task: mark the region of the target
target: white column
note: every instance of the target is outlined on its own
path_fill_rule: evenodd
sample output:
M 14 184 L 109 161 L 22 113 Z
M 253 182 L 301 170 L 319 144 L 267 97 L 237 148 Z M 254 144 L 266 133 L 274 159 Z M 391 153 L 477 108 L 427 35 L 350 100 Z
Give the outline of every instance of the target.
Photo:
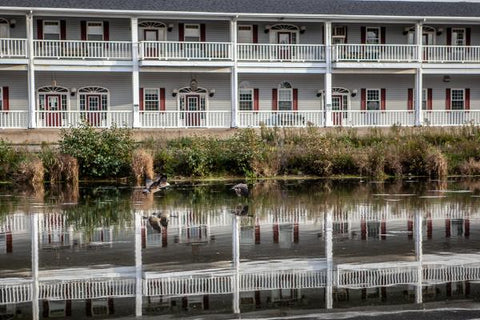
M 327 127 L 333 125 L 332 118 L 332 78 L 331 63 L 332 65 L 331 52 L 332 47 L 331 44 L 331 22 L 325 22 L 324 27 L 325 50 L 326 64 L 326 71 L 324 79 L 324 93 L 325 91 L 324 100 L 325 126 Z
M 141 231 L 142 225 L 141 223 L 142 217 L 140 213 L 135 213 L 135 259 L 136 281 L 136 294 L 135 313 L 137 317 L 142 316 L 142 302 L 143 294 L 142 263 L 142 246 Z
M 415 215 L 415 252 L 416 260 L 418 264 L 417 269 L 417 281 L 415 299 L 416 297 L 416 303 L 421 304 L 423 296 L 422 295 L 423 270 L 422 264 L 423 260 L 422 235 L 422 215 L 420 211 L 417 211 Z
M 423 60 L 423 25 L 420 23 L 416 23 L 415 26 L 415 43 L 417 47 L 417 60 L 418 62 L 422 62 Z
M 327 274 L 325 294 L 325 304 L 327 309 L 332 309 L 333 305 L 333 230 L 332 209 L 329 209 L 325 214 L 324 218 L 325 222 L 324 225 L 325 231 L 324 229 L 325 239 L 325 252 L 327 267 Z
M 235 273 L 234 272 L 233 295 L 233 311 L 236 315 L 240 313 L 240 274 L 239 270 L 240 264 L 240 223 L 239 216 L 234 215 L 233 219 L 232 230 L 232 238 L 233 256 L 232 261 L 233 259 L 233 265 Z
M 32 320 L 39 320 L 39 283 L 38 279 L 39 271 L 39 260 L 38 237 L 39 239 L 38 230 L 38 214 L 31 214 L 31 250 L 32 254 L 31 258 L 32 278 L 32 290 L 31 294 L 32 302 Z
M 138 42 L 138 18 L 131 18 L 131 24 L 132 58 L 132 68 L 133 66 L 132 75 L 132 86 L 133 108 L 133 127 L 137 128 L 141 127 L 140 119 L 139 106 L 140 102 L 139 91 L 140 87 L 139 82 L 139 75 Z
M 27 53 L 28 57 L 28 85 L 27 83 L 28 91 L 28 112 L 28 128 L 37 128 L 36 117 L 36 106 L 35 83 L 35 78 L 34 55 L 33 30 L 33 14 L 31 13 L 26 15 L 26 25 L 28 49 Z
M 237 23 L 236 19 L 232 19 L 230 23 L 230 36 L 231 48 L 232 52 L 233 66 L 231 69 L 231 127 L 234 128 L 238 127 L 238 81 L 237 58 Z
M 415 126 L 421 126 L 423 123 L 422 97 L 423 95 L 423 72 L 421 67 L 416 70 L 415 79 L 415 97 L 414 101 L 415 115 Z

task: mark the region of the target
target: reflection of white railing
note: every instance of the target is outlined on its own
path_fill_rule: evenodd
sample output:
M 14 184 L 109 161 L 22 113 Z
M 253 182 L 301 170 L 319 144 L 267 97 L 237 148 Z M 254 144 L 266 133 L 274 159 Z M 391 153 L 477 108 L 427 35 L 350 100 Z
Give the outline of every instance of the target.
M 60 110 L 58 111 L 36 111 L 37 121 L 37 126 L 40 128 L 67 128 L 73 126 L 77 126 L 82 123 L 86 123 L 94 127 L 109 127 L 115 125 L 119 127 L 125 126 L 130 127 L 132 126 L 132 111 L 68 111 Z
M 0 305 L 6 304 L 26 302 L 31 301 L 32 298 L 31 293 L 31 280 L 21 279 L 4 279 L 0 281 Z
M 35 58 L 75 59 L 87 59 L 118 60 L 131 60 L 132 46 L 131 42 L 127 41 L 91 41 L 69 40 L 34 40 L 34 54 Z
M 344 62 L 353 61 L 357 62 L 361 61 L 372 62 L 408 62 L 415 61 L 417 56 L 417 45 L 381 44 L 337 44 L 333 46 L 333 60 L 339 62 Z
M 8 111 L 0 111 L 0 128 L 27 128 L 28 126 L 28 111 L 22 111 L 10 110 Z
M 273 62 L 277 61 L 288 62 L 325 62 L 325 45 L 309 44 L 245 44 L 241 43 L 237 45 L 238 60 L 243 61 L 262 61 Z
M 231 111 L 140 111 L 140 119 L 141 127 L 146 128 L 167 128 L 190 127 L 224 128 L 229 128 L 231 123 Z
M 303 127 L 311 125 L 312 126 L 323 126 L 324 113 L 321 111 L 240 111 L 238 114 L 238 121 L 239 127 L 259 127 L 263 125 L 270 127 Z
M 22 213 L 16 213 L 5 216 L 0 223 L 0 233 L 6 232 L 19 233 L 30 233 L 30 217 Z
M 337 268 L 337 286 L 347 288 L 367 288 L 385 286 L 389 286 L 407 284 L 416 284 L 418 281 L 418 267 L 412 264 L 408 265 L 398 262 L 397 266 L 393 265 L 389 266 L 379 266 L 375 264 L 356 266 L 343 266 Z
M 140 59 L 176 60 L 232 60 L 232 43 L 216 42 L 196 42 L 174 41 L 142 41 L 139 46 L 140 48 Z

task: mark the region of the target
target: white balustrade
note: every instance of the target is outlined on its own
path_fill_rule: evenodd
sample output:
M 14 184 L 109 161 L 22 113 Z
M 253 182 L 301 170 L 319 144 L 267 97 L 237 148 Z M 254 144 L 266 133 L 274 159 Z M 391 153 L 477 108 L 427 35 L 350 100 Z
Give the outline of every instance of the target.
M 232 44 L 227 42 L 197 42 L 175 41 L 144 41 L 139 44 L 140 51 L 139 55 L 141 60 L 142 59 L 173 60 L 232 60 Z
M 28 126 L 28 111 L 7 110 L 9 111 L 0 111 L 0 128 L 27 128 Z
M 31 301 L 32 285 L 32 281 L 24 279 L 5 279 L 0 279 L 0 305 L 25 302 Z
M 453 46 L 427 45 L 423 47 L 424 53 L 423 58 L 424 62 L 441 63 L 480 63 L 480 46 Z
M 385 44 L 337 44 L 333 46 L 333 61 L 340 62 L 347 62 L 351 61 L 356 62 L 364 61 L 369 62 L 409 62 L 416 61 L 417 53 L 417 45 Z
M 451 126 L 474 125 L 480 125 L 480 110 L 429 110 L 427 111 L 423 111 L 423 125 L 430 126 Z
M 24 39 L 4 38 L 0 38 L 0 58 L 27 58 L 27 41 L 28 40 Z
M 247 44 L 241 43 L 237 45 L 238 61 L 245 61 L 272 62 L 278 61 L 281 62 L 325 62 L 325 46 L 317 44 Z
M 37 119 L 37 126 L 40 128 L 67 128 L 73 126 L 77 126 L 82 123 L 86 123 L 94 127 L 98 127 L 105 128 L 114 125 L 121 127 L 132 127 L 132 111 L 69 111 L 60 110 L 58 111 L 36 111 Z
M 323 111 L 240 111 L 238 114 L 238 119 L 239 127 L 259 127 L 263 125 L 270 127 L 295 127 L 318 126 L 323 126 L 324 120 L 324 115 Z
M 231 111 L 140 111 L 140 123 L 143 128 L 171 128 L 188 127 L 211 128 L 229 128 L 231 120 Z
M 413 126 L 415 123 L 415 114 L 413 111 L 401 110 L 352 110 L 348 111 L 332 111 L 332 117 L 333 125 L 336 126 L 369 127 L 383 127 L 396 125 L 400 126 Z
M 131 60 L 132 56 L 131 52 L 132 48 L 132 43 L 129 41 L 91 41 L 69 40 L 34 40 L 34 58 L 41 58 L 68 59 L 89 59 L 122 60 Z

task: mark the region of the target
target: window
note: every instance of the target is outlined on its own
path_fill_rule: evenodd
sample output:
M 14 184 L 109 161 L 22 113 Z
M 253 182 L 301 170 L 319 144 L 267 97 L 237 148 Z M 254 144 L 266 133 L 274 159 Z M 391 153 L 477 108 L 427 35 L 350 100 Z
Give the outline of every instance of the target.
M 366 106 L 367 110 L 379 110 L 380 108 L 380 90 L 378 89 L 367 89 L 366 92 L 366 97 L 367 101 L 366 102 Z
M 452 45 L 457 46 L 462 46 L 466 45 L 465 36 L 465 29 L 461 28 L 452 28 Z
M 376 27 L 367 27 L 366 30 L 366 44 L 380 44 L 380 28 Z
M 103 22 L 89 22 L 91 21 L 87 22 L 87 40 L 94 41 L 103 41 L 104 39 L 103 26 Z
M 452 89 L 451 92 L 451 109 L 454 110 L 463 110 L 464 108 L 464 101 L 465 93 L 464 89 Z
M 278 110 L 282 111 L 283 110 L 292 110 L 293 108 L 293 92 L 291 84 L 288 82 L 283 82 L 280 86 L 279 90 L 278 91 Z
M 155 88 L 151 89 L 145 88 L 144 91 L 144 105 L 145 111 L 155 111 L 159 110 L 159 89 L 155 89 Z
M 427 110 L 427 99 L 428 95 L 427 93 L 428 89 L 423 89 L 422 92 L 422 110 Z
M 48 40 L 60 40 L 60 24 L 59 20 L 55 21 L 45 20 L 47 21 L 43 21 L 43 39 Z
M 340 44 L 345 43 L 346 35 L 346 27 L 344 26 L 333 26 L 332 31 L 332 44 Z
M 238 40 L 237 38 L 238 43 L 253 43 L 253 29 L 252 25 L 239 25 L 238 28 Z
M 253 89 L 249 89 L 241 88 L 239 92 L 239 107 L 240 111 L 249 111 L 253 110 Z
M 184 27 L 184 41 L 193 41 L 197 42 L 200 41 L 200 25 L 198 24 L 185 24 Z

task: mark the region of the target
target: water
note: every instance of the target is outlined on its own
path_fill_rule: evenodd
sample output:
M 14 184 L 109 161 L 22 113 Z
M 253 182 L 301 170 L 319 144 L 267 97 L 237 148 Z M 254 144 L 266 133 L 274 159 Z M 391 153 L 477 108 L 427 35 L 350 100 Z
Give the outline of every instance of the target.
M 101 318 L 126 318 L 157 316 L 208 318 L 261 317 L 349 312 L 359 312 L 364 315 L 384 311 L 450 308 L 463 307 L 475 313 L 480 306 L 480 182 L 475 180 L 379 182 L 355 180 L 341 181 L 269 181 L 253 184 L 249 199 L 238 198 L 231 189 L 233 183 L 175 184 L 169 189 L 145 196 L 137 189 L 121 186 L 96 185 L 64 186 L 46 190 L 15 190 L 5 187 L 0 189 L 0 319 L 62 317 L 81 319 L 90 316 Z M 170 215 L 167 228 L 154 229 L 146 218 L 159 213 Z M 230 213 L 238 207 L 248 206 L 248 215 L 239 217 Z

